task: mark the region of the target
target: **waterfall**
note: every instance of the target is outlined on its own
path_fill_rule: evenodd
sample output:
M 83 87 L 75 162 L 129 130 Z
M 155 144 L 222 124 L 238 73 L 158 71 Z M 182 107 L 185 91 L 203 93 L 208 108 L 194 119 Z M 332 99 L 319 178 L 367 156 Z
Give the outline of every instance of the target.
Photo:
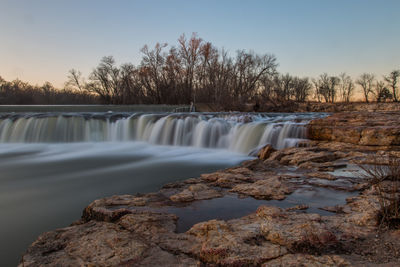
M 190 146 L 206 148 L 216 148 L 227 149 L 242 153 L 247 153 L 265 144 L 269 144 L 278 149 L 293 146 L 300 140 L 306 138 L 305 124 L 318 115 L 312 114 L 267 114 L 217 113 L 198 114 L 194 113 L 177 113 L 153 114 L 103 113 L 19 114 L 0 115 L 0 143 L 63 143 L 67 142 L 142 141 L 159 145 Z

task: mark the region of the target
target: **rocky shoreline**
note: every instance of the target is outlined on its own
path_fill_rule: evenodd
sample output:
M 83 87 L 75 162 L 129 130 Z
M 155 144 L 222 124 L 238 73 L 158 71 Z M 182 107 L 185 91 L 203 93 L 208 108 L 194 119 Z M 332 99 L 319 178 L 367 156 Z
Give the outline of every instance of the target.
M 357 112 L 352 113 L 341 113 L 310 123 L 308 131 L 312 140 L 301 143 L 299 147 L 276 150 L 267 145 L 260 151 L 257 159 L 245 162 L 240 166 L 165 185 L 159 192 L 145 194 L 114 196 L 94 201 L 84 209 L 81 220 L 74 222 L 71 226 L 42 234 L 29 248 L 21 260 L 20 266 L 237 266 L 378 266 L 400 266 L 400 230 L 379 227 L 380 200 L 376 188 L 368 184 L 358 165 L 376 163 L 376 158 L 400 157 L 400 112 L 380 113 Z M 334 201 L 318 201 L 318 193 L 335 195 Z

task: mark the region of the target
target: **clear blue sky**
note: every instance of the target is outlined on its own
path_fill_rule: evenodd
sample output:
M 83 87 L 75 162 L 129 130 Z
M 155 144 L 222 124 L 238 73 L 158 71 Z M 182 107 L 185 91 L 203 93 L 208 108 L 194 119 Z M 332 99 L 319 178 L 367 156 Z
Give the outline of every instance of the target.
M 87 76 L 103 56 L 113 55 L 119 64 L 127 62 L 140 63 L 140 49 L 145 44 L 152 46 L 157 42 L 164 42 L 175 45 L 178 37 L 183 33 L 189 35 L 196 31 L 200 37 L 220 48 L 224 47 L 232 54 L 239 49 L 253 50 L 258 53 L 271 53 L 276 55 L 279 63 L 279 71 L 301 76 L 315 77 L 324 72 L 336 75 L 344 71 L 354 77 L 363 72 L 372 72 L 380 76 L 400 67 L 400 0 L 322 0 L 230 1 L 150 0 L 145 1 L 57 0 L 0 0 L 0 76 L 8 80 L 17 78 L 34 83 L 52 82 L 55 86 L 61 86 L 65 80 L 69 69 L 74 68 L 81 70 Z

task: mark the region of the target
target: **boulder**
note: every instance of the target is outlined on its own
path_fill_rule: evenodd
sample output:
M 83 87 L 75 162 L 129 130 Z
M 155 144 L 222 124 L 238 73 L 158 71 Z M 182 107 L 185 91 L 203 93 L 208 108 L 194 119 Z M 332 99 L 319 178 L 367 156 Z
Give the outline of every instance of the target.
M 272 153 L 276 151 L 272 146 L 268 144 L 269 145 L 266 145 L 262 148 L 259 150 L 258 154 L 258 158 L 261 160 L 265 160 L 269 158 Z

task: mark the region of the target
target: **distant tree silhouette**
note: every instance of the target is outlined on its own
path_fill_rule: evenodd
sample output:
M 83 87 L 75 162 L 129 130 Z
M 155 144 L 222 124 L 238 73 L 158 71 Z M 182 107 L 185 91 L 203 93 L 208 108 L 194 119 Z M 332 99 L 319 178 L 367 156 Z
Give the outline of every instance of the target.
M 82 73 L 80 71 L 73 69 L 72 68 L 69 72 L 69 74 L 67 77 L 67 82 L 65 83 L 65 87 L 67 88 L 76 89 L 80 91 L 83 91 L 84 89 L 85 82 L 82 77 Z
M 353 93 L 355 88 L 352 78 L 345 73 L 341 73 L 339 76 L 340 81 L 339 86 L 339 88 L 341 99 L 344 102 L 350 102 L 350 99 Z
M 334 76 L 330 76 L 326 73 L 322 73 L 317 80 L 313 80 L 313 82 L 315 89 L 317 100 L 321 101 L 322 96 L 326 103 L 327 102 L 334 103 L 336 99 L 337 89 L 341 80 L 338 77 Z
M 376 77 L 372 74 L 367 73 L 363 73 L 356 82 L 358 84 L 361 86 L 365 99 L 366 102 L 369 103 L 369 96 L 372 92 L 373 94 L 373 85 L 375 78 Z
M 387 83 L 388 81 L 389 86 L 392 90 L 392 95 L 395 102 L 398 102 L 399 98 L 398 100 L 397 85 L 400 75 L 400 70 L 393 70 L 388 76 L 384 77 L 386 81 Z

